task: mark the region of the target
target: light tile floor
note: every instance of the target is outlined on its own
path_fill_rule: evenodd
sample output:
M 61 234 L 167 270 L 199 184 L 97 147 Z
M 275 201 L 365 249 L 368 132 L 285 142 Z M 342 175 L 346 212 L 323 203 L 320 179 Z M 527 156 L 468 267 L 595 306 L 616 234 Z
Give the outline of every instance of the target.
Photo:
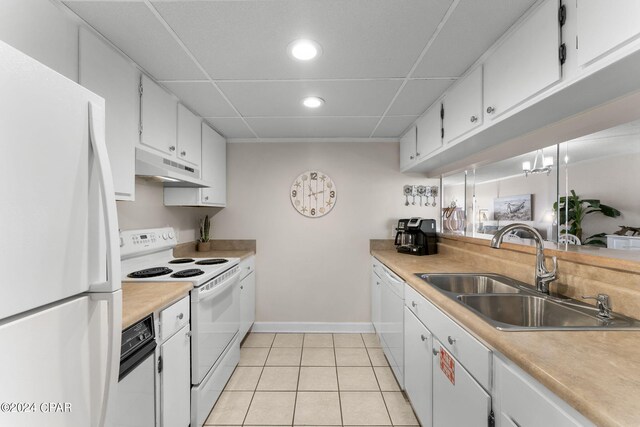
M 396 382 L 375 334 L 284 334 L 250 333 L 242 344 L 240 362 L 224 391 L 208 417 L 205 425 L 225 426 L 417 426 L 418 422 L 409 403 Z

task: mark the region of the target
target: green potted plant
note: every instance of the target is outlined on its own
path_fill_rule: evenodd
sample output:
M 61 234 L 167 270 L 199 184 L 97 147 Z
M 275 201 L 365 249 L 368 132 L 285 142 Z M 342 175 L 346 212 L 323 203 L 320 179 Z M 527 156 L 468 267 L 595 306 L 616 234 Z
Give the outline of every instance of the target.
M 598 233 L 590 236 L 583 239 L 583 221 L 588 214 L 596 213 L 600 213 L 608 217 L 617 217 L 621 215 L 620 211 L 610 206 L 601 203 L 599 199 L 581 199 L 573 189 L 570 196 L 560 198 L 559 215 L 559 225 L 566 227 L 561 230 L 561 234 L 571 234 L 577 237 L 585 245 L 590 245 L 606 247 L 606 233 Z M 553 207 L 555 212 L 558 213 L 558 203 L 556 202 Z
M 200 222 L 200 228 L 199 226 L 200 233 L 200 237 L 197 243 L 197 251 L 208 251 L 211 249 L 210 232 L 210 220 L 207 214 Z

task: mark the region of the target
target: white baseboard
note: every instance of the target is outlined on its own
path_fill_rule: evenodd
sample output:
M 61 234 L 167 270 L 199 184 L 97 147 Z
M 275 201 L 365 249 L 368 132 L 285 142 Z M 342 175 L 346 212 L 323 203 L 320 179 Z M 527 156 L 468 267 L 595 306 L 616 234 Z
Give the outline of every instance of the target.
M 276 332 L 283 333 L 374 333 L 373 323 L 368 322 L 355 322 L 351 323 L 329 322 L 254 322 L 251 332 L 268 332 L 272 333 Z

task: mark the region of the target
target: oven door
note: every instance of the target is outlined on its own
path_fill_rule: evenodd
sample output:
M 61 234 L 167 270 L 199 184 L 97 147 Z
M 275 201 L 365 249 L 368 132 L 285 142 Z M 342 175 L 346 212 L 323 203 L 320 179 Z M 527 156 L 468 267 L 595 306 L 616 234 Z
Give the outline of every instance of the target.
M 239 331 L 240 321 L 239 280 L 239 269 L 235 268 L 236 272 L 214 287 L 207 289 L 207 283 L 191 290 L 192 354 L 192 383 L 196 385 L 202 382 L 206 375 Z

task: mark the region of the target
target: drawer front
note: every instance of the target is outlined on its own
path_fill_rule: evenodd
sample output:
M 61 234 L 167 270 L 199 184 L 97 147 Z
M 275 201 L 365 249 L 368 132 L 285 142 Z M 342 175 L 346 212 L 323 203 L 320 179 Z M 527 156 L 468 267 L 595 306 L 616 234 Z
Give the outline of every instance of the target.
M 471 335 L 412 288 L 407 285 L 405 289 L 406 294 L 405 299 L 406 306 L 419 318 L 432 333 L 436 337 L 442 342 L 445 347 L 470 373 L 486 390 L 490 390 L 491 382 L 491 371 L 492 355 L 491 351 Z
M 169 338 L 176 332 L 189 323 L 190 317 L 190 299 L 188 295 L 182 299 L 160 312 L 160 339 L 163 341 Z
M 497 403 L 498 417 L 501 427 L 517 426 L 524 427 L 541 425 L 563 427 L 594 426 L 591 422 L 586 419 L 558 397 L 536 381 L 528 376 L 518 368 L 496 357 L 495 362 L 495 391 Z
M 255 270 L 255 256 L 251 256 L 249 257 L 244 259 L 240 261 L 239 265 L 240 269 L 240 280 L 247 276 Z

